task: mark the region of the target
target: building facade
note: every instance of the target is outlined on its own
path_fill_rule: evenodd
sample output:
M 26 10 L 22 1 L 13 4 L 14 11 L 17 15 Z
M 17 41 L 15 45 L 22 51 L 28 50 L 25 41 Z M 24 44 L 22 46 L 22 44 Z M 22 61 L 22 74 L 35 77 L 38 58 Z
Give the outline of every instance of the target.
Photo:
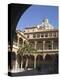
M 37 52 L 36 53 L 24 54 L 23 57 L 22 67 L 21 64 L 21 58 L 20 54 L 17 58 L 19 59 L 16 59 L 15 63 L 13 65 L 13 69 L 16 70 L 16 69 L 19 70 L 20 68 L 20 71 L 26 69 L 24 68 L 29 69 L 33 69 L 40 68 L 41 65 L 45 63 L 49 64 L 50 63 L 54 62 L 56 58 L 57 54 L 58 56 L 58 50 L 59 52 L 58 48 L 59 50 L 58 43 L 58 29 L 53 26 L 49 23 L 48 19 L 44 19 L 40 25 L 30 27 L 26 27 L 24 31 L 25 32 L 22 32 L 18 30 L 16 30 L 16 34 L 13 42 L 13 50 L 12 48 L 13 52 L 15 52 L 17 57 L 18 53 L 17 52 L 19 48 L 19 46 L 24 45 L 25 42 L 27 42 L 33 45 L 31 46 L 37 50 Z

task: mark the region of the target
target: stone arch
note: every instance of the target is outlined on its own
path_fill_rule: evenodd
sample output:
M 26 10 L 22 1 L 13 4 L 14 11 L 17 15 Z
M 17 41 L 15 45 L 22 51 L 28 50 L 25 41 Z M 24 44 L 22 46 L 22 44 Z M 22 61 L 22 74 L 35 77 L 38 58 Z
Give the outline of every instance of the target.
M 10 48 L 12 52 L 13 40 L 13 38 L 15 33 L 16 27 L 18 21 L 21 17 L 27 8 L 28 8 L 32 5 L 22 4 L 8 4 L 8 14 L 9 18 L 8 23 L 10 23 L 10 19 L 12 23 L 10 24 L 12 25 L 8 24 L 9 28 L 8 29 L 8 36 L 9 34 L 8 39 L 9 44 L 10 42 Z M 11 14 L 10 15 L 10 13 L 11 13 Z M 11 18 L 11 16 L 12 16 L 12 17 Z M 10 38 L 10 36 L 11 36 L 11 37 Z
M 46 55 L 45 60 L 45 62 L 44 67 L 47 68 L 48 71 L 52 73 L 58 73 L 58 54 L 53 54 L 49 55 Z
M 53 54 L 51 55 L 54 62 L 57 63 L 58 61 L 58 54 Z
M 53 60 L 52 55 L 48 54 L 46 54 L 45 59 L 44 67 L 48 69 L 48 70 L 51 69 L 52 71 L 53 67 Z
M 41 67 L 43 60 L 43 56 L 42 55 L 38 55 L 36 59 L 36 68 L 40 70 L 41 68 Z
M 30 55 L 28 59 L 28 68 L 34 68 L 34 56 L 32 55 Z
M 55 59 L 57 63 L 58 61 L 58 57 L 59 59 L 58 54 L 55 54 L 56 59 Z
M 25 41 L 24 39 L 24 46 L 27 42 L 26 39 Z
M 42 61 L 43 60 L 43 56 L 42 55 L 38 55 L 37 57 L 37 61 L 38 60 Z
M 47 54 L 45 57 L 45 61 L 52 61 L 53 60 L 52 55 Z
M 22 45 L 23 44 L 23 40 L 20 36 L 19 41 L 19 45 Z
M 53 67 L 55 72 L 58 73 L 59 66 L 58 62 L 59 64 L 58 58 L 59 58 L 57 53 L 56 55 L 55 53 L 54 63 Z

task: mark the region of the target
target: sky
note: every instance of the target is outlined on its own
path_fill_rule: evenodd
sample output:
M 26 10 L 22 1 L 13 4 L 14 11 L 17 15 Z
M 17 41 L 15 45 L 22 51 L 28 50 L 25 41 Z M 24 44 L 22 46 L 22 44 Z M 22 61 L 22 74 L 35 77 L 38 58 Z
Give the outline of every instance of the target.
M 31 26 L 42 24 L 40 23 L 44 20 L 42 19 L 48 18 L 50 24 L 52 24 L 56 29 L 58 26 L 58 7 L 56 6 L 49 6 L 37 5 L 33 5 L 27 9 L 24 13 L 19 20 L 17 24 L 17 29 L 21 29 L 19 30 L 24 31 L 24 28 L 29 27 L 33 27 Z

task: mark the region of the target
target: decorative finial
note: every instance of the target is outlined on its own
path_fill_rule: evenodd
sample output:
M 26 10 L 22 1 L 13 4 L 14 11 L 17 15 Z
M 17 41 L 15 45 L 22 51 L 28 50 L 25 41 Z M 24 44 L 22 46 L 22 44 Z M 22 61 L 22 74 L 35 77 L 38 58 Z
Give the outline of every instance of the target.
M 49 23 L 48 18 L 46 18 L 42 21 L 45 23 L 48 23 L 48 21 Z

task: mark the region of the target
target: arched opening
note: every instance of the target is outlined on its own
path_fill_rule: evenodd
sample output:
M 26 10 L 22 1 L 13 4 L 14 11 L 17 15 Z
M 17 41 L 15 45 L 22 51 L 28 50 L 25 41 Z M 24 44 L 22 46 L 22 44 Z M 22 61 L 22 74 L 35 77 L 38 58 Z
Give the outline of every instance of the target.
M 43 67 L 48 68 L 46 69 L 50 72 L 48 73 L 58 73 L 58 54 L 53 54 L 49 55 L 47 54 L 45 58 L 45 66 Z
M 34 56 L 32 55 L 30 55 L 28 61 L 28 68 L 34 68 Z
M 59 60 L 58 54 L 55 54 L 54 66 L 54 70 L 57 74 L 58 73 L 59 65 L 58 66 Z
M 22 46 L 23 44 L 23 39 L 21 38 L 19 38 L 19 45 Z
M 43 56 L 42 55 L 38 55 L 36 61 L 36 67 L 39 71 L 41 69 L 43 61 Z
M 52 54 L 53 60 L 52 64 L 53 62 L 53 71 L 56 73 L 58 73 L 58 54 L 54 54 L 53 56 Z
M 27 43 L 26 39 L 24 42 L 24 45 L 28 44 Z
M 53 68 L 54 62 L 53 63 L 54 55 L 52 53 L 51 55 L 47 54 L 45 57 L 45 61 L 44 68 L 47 69 L 48 72 L 50 73 L 54 72 L 54 66 Z
M 52 59 L 52 55 L 47 54 L 45 57 L 45 61 L 50 62 L 48 61 L 52 61 L 53 57 Z
M 58 63 L 58 58 L 59 60 L 58 54 L 59 53 L 55 54 L 55 62 Z

